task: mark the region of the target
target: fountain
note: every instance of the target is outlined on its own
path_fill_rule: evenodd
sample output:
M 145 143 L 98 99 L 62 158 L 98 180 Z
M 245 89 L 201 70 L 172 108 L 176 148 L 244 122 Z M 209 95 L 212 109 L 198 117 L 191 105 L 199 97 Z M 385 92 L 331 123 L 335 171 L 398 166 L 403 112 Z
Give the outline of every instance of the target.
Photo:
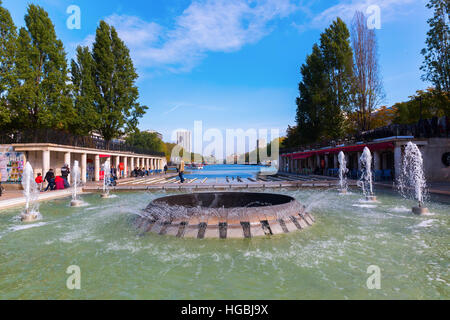
M 342 194 L 346 194 L 347 192 L 348 187 L 346 175 L 348 171 L 346 163 L 345 155 L 341 150 L 338 155 L 339 167 L 339 177 L 340 193 Z
M 398 180 L 398 188 L 402 196 L 406 198 L 412 198 L 418 201 L 418 206 L 412 208 L 412 212 L 419 215 L 428 213 L 428 209 L 424 205 L 424 201 L 427 195 L 426 181 L 423 170 L 423 160 L 422 155 L 417 145 L 409 141 L 404 151 L 404 156 L 402 162 L 402 168 Z
M 106 160 L 103 167 L 104 171 L 103 190 L 102 194 L 101 195 L 102 198 L 108 198 L 109 196 L 110 177 L 110 164 L 109 160 Z
M 70 203 L 70 206 L 74 207 L 78 207 L 82 205 L 84 203 L 78 197 L 78 187 L 80 183 L 80 171 L 78 161 L 74 161 L 74 163 L 71 175 L 72 179 L 72 187 L 73 185 L 72 194 L 72 199 Z
M 21 220 L 25 222 L 29 222 L 37 220 L 40 216 L 38 209 L 38 204 L 37 200 L 39 195 L 39 191 L 38 186 L 35 181 L 33 171 L 31 164 L 27 162 L 24 169 L 22 178 L 22 182 L 23 192 L 26 199 L 25 209 L 21 216 Z
M 365 147 L 359 161 L 360 161 L 362 172 L 360 180 L 358 182 L 358 186 L 360 186 L 367 201 L 376 201 L 377 197 L 373 195 L 372 176 L 372 156 L 370 152 L 369 148 Z
M 138 227 L 146 232 L 190 238 L 222 238 L 249 238 L 259 236 L 267 236 L 292 232 L 306 228 L 314 223 L 314 219 L 299 202 L 292 197 L 285 195 L 265 193 L 230 192 L 210 192 L 205 193 L 199 193 L 176 195 L 159 198 L 151 202 L 137 221 Z

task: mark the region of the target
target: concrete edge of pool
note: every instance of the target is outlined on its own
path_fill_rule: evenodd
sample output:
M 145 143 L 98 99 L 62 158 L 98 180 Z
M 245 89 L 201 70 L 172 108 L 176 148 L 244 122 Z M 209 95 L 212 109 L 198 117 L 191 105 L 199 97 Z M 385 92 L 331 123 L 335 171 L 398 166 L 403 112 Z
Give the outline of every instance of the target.
M 149 232 L 161 235 L 168 235 L 180 238 L 195 238 L 199 239 L 210 238 L 226 239 L 231 238 L 246 238 L 261 237 L 288 233 L 305 229 L 312 225 L 315 221 L 314 217 L 306 211 L 304 206 L 290 196 L 269 193 L 231 192 L 213 192 L 175 195 L 154 199 L 144 211 L 143 216 L 139 216 L 135 221 L 137 228 L 145 233 Z M 256 205 L 249 207 L 237 205 L 238 201 L 240 205 L 247 203 Z M 269 202 L 257 204 L 258 199 Z M 200 204 L 196 208 L 195 203 Z

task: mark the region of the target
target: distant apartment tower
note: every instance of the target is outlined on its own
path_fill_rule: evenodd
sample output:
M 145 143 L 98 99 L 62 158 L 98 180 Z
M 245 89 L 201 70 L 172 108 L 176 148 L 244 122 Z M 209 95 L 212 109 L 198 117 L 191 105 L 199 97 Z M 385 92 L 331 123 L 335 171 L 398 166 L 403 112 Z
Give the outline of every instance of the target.
M 153 133 L 155 133 L 159 139 L 163 140 L 163 135 L 160 133 L 154 130 L 148 129 L 150 130 L 146 130 L 142 132 Z
M 191 147 L 191 132 L 187 130 L 179 130 L 181 131 L 177 131 L 177 144 L 181 146 L 182 148 L 188 152 L 192 152 Z

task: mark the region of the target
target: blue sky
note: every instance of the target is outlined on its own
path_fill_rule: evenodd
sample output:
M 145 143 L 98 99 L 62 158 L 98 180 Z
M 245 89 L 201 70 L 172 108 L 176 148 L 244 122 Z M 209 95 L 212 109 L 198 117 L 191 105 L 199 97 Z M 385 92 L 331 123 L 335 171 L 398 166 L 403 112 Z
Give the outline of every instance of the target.
M 322 31 L 338 16 L 349 23 L 356 9 L 365 12 L 370 5 L 377 5 L 381 10 L 381 29 L 377 30 L 380 63 L 386 96 L 384 104 L 388 105 L 405 100 L 418 89 L 426 88 L 429 84 L 422 82 L 419 68 L 422 62 L 420 51 L 424 46 L 428 26 L 426 22 L 431 13 L 425 6 L 426 0 L 336 0 L 332 1 L 256 0 L 212 0 L 190 1 L 184 0 L 144 1 L 94 0 L 86 1 L 44 0 L 38 1 L 4 0 L 3 4 L 11 13 L 17 26 L 24 26 L 23 18 L 28 3 L 40 4 L 48 12 L 55 26 L 58 37 L 64 42 L 68 57 L 72 59 L 77 44 L 91 44 L 99 20 L 103 19 L 116 27 L 121 37 L 129 47 L 139 74 L 140 103 L 151 107 L 140 123 L 140 129 L 153 129 L 163 133 L 165 141 L 169 141 L 173 130 L 180 128 L 192 129 L 195 120 L 202 120 L 204 129 L 213 128 L 223 129 L 279 128 L 282 135 L 288 126 L 295 123 L 295 99 L 298 95 L 299 69 Z M 68 6 L 74 4 L 81 8 L 81 29 L 67 29 L 66 22 L 69 16 L 66 12 Z

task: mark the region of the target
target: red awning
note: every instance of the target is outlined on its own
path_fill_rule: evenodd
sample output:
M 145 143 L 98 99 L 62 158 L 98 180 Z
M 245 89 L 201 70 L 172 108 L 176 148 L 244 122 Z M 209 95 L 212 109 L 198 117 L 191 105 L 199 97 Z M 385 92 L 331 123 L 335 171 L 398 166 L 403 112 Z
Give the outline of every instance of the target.
M 379 143 L 363 144 L 356 145 L 346 146 L 334 148 L 323 149 L 305 152 L 301 152 L 297 153 L 282 155 L 288 157 L 294 160 L 300 159 L 304 159 L 317 154 L 322 155 L 320 154 L 339 153 L 340 151 L 347 152 L 358 152 L 363 151 L 365 147 L 368 147 L 370 151 L 380 150 L 385 149 L 394 149 L 394 143 L 390 142 L 383 142 Z

